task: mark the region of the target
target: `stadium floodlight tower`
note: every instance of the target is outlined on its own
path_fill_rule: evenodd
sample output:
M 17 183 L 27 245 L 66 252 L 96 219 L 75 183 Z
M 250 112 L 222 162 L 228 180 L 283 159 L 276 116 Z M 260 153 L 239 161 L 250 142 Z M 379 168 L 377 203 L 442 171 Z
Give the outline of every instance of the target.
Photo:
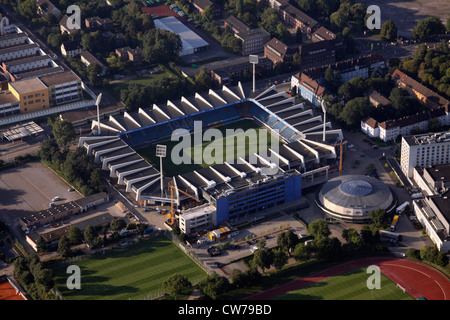
M 97 111 L 97 121 L 98 131 L 98 135 L 102 134 L 101 133 L 100 118 L 99 106 L 101 101 L 102 95 L 102 93 L 101 93 L 97 96 L 96 100 L 95 105 L 96 103 Z
M 323 140 L 325 143 L 326 139 L 326 113 L 327 111 L 326 104 L 325 100 L 322 100 L 321 103 L 322 110 L 324 114 L 323 123 Z
M 256 74 L 255 69 L 255 65 L 259 62 L 259 58 L 258 55 L 249 55 L 249 61 L 252 65 L 253 63 L 253 92 L 255 92 L 255 78 Z
M 162 158 L 166 157 L 166 153 L 167 147 L 166 145 L 157 145 L 156 148 L 156 156 L 160 158 L 160 170 L 161 196 L 162 199 L 163 195 L 163 187 L 164 189 L 163 182 L 163 173 Z

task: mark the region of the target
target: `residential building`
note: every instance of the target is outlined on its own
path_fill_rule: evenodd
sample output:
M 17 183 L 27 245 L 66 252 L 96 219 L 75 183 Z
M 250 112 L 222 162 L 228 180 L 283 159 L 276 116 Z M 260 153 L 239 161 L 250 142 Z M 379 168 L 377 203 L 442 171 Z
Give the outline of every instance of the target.
M 225 22 L 225 27 L 232 31 L 235 37 L 241 40 L 242 44 L 241 55 L 247 55 L 260 53 L 264 51 L 264 46 L 270 39 L 270 33 L 261 28 L 253 29 L 251 28 L 239 19 L 231 15 Z
M 435 165 L 448 164 L 450 163 L 450 133 L 446 132 L 439 132 L 441 133 L 422 134 L 402 137 L 401 150 L 401 160 L 400 164 L 402 172 L 410 179 L 413 175 L 413 171 L 415 167 L 427 167 Z
M 70 103 L 81 100 L 83 97 L 82 89 L 81 80 L 76 74 L 71 71 L 66 71 L 64 72 L 55 74 L 41 77 L 41 80 L 45 85 L 48 89 L 49 100 L 49 104 L 51 107 L 60 105 Z
M 305 44 L 299 45 L 299 53 L 301 60 L 301 69 L 303 70 L 311 68 L 317 68 L 329 65 L 335 63 L 336 59 L 336 53 L 335 49 L 332 44 L 328 41 L 322 41 L 320 42 L 316 42 Z
M 61 19 L 59 23 L 61 33 L 63 34 L 66 33 L 71 34 L 71 33 L 81 29 L 81 25 L 77 25 L 75 21 L 71 19 L 70 20 L 68 15 L 64 15 Z
M 279 40 L 275 38 L 273 38 L 264 45 L 264 56 L 270 59 L 274 64 L 278 63 L 282 63 L 292 61 L 294 54 L 298 51 L 298 47 L 290 47 Z
M 249 61 L 248 57 L 234 61 L 228 63 L 224 63 L 219 67 L 211 69 L 210 73 L 213 80 L 216 84 L 220 85 L 232 84 L 236 84 L 236 80 L 238 80 L 247 72 L 249 75 L 253 73 L 253 65 Z M 255 67 L 255 71 L 257 76 L 265 72 L 273 69 L 273 63 L 270 59 L 263 57 L 259 57 L 259 60 Z
M 72 58 L 82 53 L 83 49 L 79 40 L 74 40 L 70 41 L 67 41 L 62 43 L 61 46 L 61 51 L 62 55 Z
M 432 109 L 435 109 L 443 106 L 449 103 L 449 101 L 443 97 L 431 90 L 412 78 L 407 75 L 398 69 L 393 72 L 391 76 L 392 78 L 399 88 L 405 89 L 411 95 L 415 97 L 422 103 Z
M 60 10 L 56 7 L 53 4 L 53 3 L 48 0 L 37 0 L 36 4 L 37 6 L 37 12 L 41 17 L 46 18 L 48 14 L 52 14 L 56 17 L 58 17 L 60 13 Z
M 324 75 L 329 66 L 332 69 L 335 75 L 339 74 L 340 79 L 343 83 L 348 81 L 354 78 L 359 77 L 368 78 L 372 72 L 385 69 L 386 67 L 384 58 L 378 54 L 374 53 L 374 54 L 367 55 L 340 61 L 332 64 L 325 65 L 321 67 L 315 68 L 310 68 L 303 71 L 305 73 L 314 80 L 319 81 L 322 85 L 324 81 Z
M 141 64 L 143 61 L 143 52 L 141 48 L 137 47 L 128 51 L 128 56 L 130 61 L 131 61 L 135 64 Z
M 108 17 L 103 19 L 97 16 L 96 17 L 92 17 L 88 18 L 85 19 L 85 27 L 91 31 L 100 30 L 105 31 L 109 31 L 113 29 L 113 23 L 112 19 Z
M 209 0 L 192 0 L 190 1 L 193 7 L 202 15 L 203 15 L 206 8 L 210 7 L 215 18 L 220 17 L 222 13 L 222 11 L 221 7 L 217 4 Z
M 99 65 L 101 69 L 101 71 L 100 75 L 102 76 L 106 74 L 107 68 L 103 63 L 88 51 L 84 50 L 81 54 L 81 62 L 87 67 L 91 64 L 93 63 Z
M 332 95 L 326 88 L 322 86 L 316 81 L 307 76 L 305 73 L 301 73 L 291 77 L 291 88 L 296 87 L 297 93 L 307 100 L 311 102 L 314 106 L 320 106 L 321 103 L 325 95 Z
M 20 112 L 22 113 L 40 110 L 50 107 L 49 106 L 48 88 L 39 78 L 35 77 L 30 79 L 21 80 L 9 83 L 9 90 L 16 98 L 20 104 Z
M 380 129 L 376 120 L 370 117 L 361 121 L 361 130 L 366 134 L 371 137 L 379 137 L 380 133 L 379 132 Z
M 302 32 L 310 35 L 313 32 L 319 27 L 319 23 L 314 19 L 309 16 L 299 9 L 290 4 L 288 0 L 262 0 L 269 6 L 277 11 L 282 21 L 291 27 L 295 29 L 299 28 Z
M 441 125 L 446 126 L 450 124 L 450 114 L 447 107 L 441 108 L 423 112 L 418 114 L 407 116 L 397 119 L 388 120 L 383 122 L 379 122 L 378 125 L 379 131 L 373 131 L 380 134 L 377 137 L 386 142 L 397 139 L 397 137 L 410 135 L 414 131 L 424 131 L 428 130 L 429 120 L 432 119 L 436 119 Z M 367 124 L 361 121 L 361 129 L 364 133 L 368 134 Z
M 336 39 L 336 34 L 335 34 L 329 30 L 322 26 L 312 33 L 312 37 L 311 38 L 313 42 L 326 41 L 328 41 Z
M 370 103 L 377 108 L 381 106 L 385 106 L 391 103 L 389 99 L 388 99 L 384 96 L 375 90 L 373 89 L 369 89 L 365 94 L 368 98 Z

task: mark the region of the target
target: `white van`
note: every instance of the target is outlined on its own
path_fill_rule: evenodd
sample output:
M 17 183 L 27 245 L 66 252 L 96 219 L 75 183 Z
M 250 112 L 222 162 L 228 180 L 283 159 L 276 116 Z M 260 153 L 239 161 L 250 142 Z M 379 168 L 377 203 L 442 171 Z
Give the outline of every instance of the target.
M 57 201 L 61 198 L 59 196 L 55 196 L 52 200 L 53 201 Z

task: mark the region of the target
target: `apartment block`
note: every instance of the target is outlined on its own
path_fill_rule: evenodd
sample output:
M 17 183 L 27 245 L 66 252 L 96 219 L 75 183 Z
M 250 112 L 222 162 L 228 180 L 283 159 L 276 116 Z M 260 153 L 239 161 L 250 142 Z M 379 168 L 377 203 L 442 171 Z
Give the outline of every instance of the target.
M 239 19 L 231 15 L 225 22 L 225 26 L 233 33 L 235 37 L 241 40 L 242 44 L 241 55 L 247 55 L 260 53 L 264 51 L 264 46 L 270 39 L 270 34 L 266 31 L 260 28 L 254 29 L 251 28 Z
M 64 72 L 46 76 L 40 78 L 41 82 L 48 88 L 49 104 L 51 107 L 69 103 L 81 100 L 83 97 L 81 82 L 81 80 L 76 74 L 71 71 Z

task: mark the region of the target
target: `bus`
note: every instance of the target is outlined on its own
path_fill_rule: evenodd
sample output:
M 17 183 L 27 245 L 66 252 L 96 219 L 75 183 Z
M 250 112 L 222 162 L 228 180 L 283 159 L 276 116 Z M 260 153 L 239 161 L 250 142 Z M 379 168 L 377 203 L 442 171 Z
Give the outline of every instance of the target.
M 393 218 L 390 228 L 391 231 L 395 231 L 395 229 L 396 229 L 399 217 L 399 215 L 395 215 Z

